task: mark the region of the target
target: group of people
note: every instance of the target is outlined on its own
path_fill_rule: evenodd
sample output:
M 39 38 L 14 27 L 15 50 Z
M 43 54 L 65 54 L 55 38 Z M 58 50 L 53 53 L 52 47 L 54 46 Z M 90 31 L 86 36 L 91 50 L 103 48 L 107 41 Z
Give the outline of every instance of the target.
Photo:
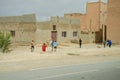
M 56 52 L 57 48 L 57 44 L 58 45 L 56 41 L 54 40 L 49 44 L 51 44 L 52 50 L 52 51 Z M 31 52 L 33 52 L 35 47 L 35 43 L 34 40 L 32 40 L 31 45 Z M 41 47 L 43 52 L 46 52 L 47 47 L 46 43 L 43 43 L 42 47 Z M 80 37 L 79 41 L 79 45 L 81 49 L 82 43 L 82 39 Z
M 51 45 L 52 47 L 52 51 L 56 52 L 57 46 L 57 42 L 56 41 L 52 41 Z M 42 46 L 42 51 L 45 52 L 46 52 L 46 50 L 47 46 L 44 42 Z
M 104 49 L 107 45 L 109 48 L 112 46 L 112 41 L 111 40 L 107 40 L 106 42 L 106 39 L 103 43 L 104 45 Z M 82 39 L 80 37 L 79 41 L 79 45 L 81 49 L 82 43 Z
M 57 44 L 58 45 L 56 41 L 52 41 L 51 43 L 52 49 L 52 51 L 56 52 L 57 48 Z M 41 47 L 43 52 L 46 52 L 47 47 L 46 43 L 43 43 L 42 47 Z M 31 46 L 31 52 L 33 52 L 35 47 L 34 39 L 33 41 L 32 39 Z
M 52 41 L 51 43 L 52 51 L 56 52 L 57 46 L 58 45 L 56 41 Z M 105 49 L 106 45 L 109 47 L 111 47 L 112 43 L 112 41 L 111 40 L 108 40 L 103 42 L 104 46 Z M 31 45 L 31 52 L 33 52 L 35 47 L 34 44 L 35 46 L 34 40 L 32 40 Z M 47 46 L 44 42 L 42 46 L 42 51 L 45 52 L 46 52 Z M 79 46 L 81 49 L 82 43 L 82 39 L 80 37 L 79 42 Z

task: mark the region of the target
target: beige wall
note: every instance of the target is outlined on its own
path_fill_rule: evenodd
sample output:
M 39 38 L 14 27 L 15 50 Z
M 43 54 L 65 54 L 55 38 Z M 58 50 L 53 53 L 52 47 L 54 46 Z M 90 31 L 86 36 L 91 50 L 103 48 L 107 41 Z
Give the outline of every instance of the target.
M 51 39 L 51 31 L 52 29 L 50 21 L 45 21 L 47 22 L 38 22 L 36 23 L 37 25 L 36 24 L 37 28 L 35 35 L 36 39 L 36 43 L 43 43 Z
M 104 26 L 106 25 L 107 11 L 107 4 L 102 2 L 94 2 L 90 3 L 87 3 L 87 28 L 88 28 L 90 32 L 94 32 L 96 36 L 95 37 L 95 42 L 101 42 L 105 39 L 106 35 L 105 33 Z
M 88 31 L 89 29 L 87 27 L 87 15 L 85 14 L 76 13 L 72 13 L 70 14 L 69 12 L 68 14 L 64 14 L 64 16 L 65 18 L 78 19 L 80 20 L 80 32 L 81 30 L 79 37 L 80 38 L 81 38 L 83 43 L 88 43 L 92 42 L 96 39 L 94 38 L 93 37 L 93 41 L 90 41 L 90 39 L 92 36 Z M 82 33 L 81 34 L 81 32 L 82 32 Z
M 7 33 L 10 33 L 11 31 L 15 31 L 15 36 L 13 37 L 11 37 L 12 42 L 15 43 L 17 43 L 20 44 L 18 43 L 22 44 L 26 44 L 30 42 L 32 41 L 30 40 L 35 40 L 35 29 L 36 31 L 35 27 L 35 23 L 8 23 L 4 22 L 6 23 L 0 23 L 0 31 Z
M 30 44 L 31 40 L 35 40 L 36 43 L 43 43 L 51 39 L 51 31 L 54 31 L 53 29 L 53 25 L 56 25 L 56 29 L 55 31 L 57 31 L 57 40 L 59 43 L 64 42 L 71 42 L 71 40 L 75 40 L 77 41 L 79 37 L 80 25 L 79 26 L 80 22 L 78 19 L 70 19 L 62 17 L 51 17 L 51 20 L 50 21 L 40 22 L 35 22 L 34 15 L 25 15 L 21 16 L 16 16 L 4 17 L 0 17 L 0 31 L 12 33 L 10 32 L 13 31 L 15 32 L 15 36 L 11 37 L 12 42 L 15 43 L 23 45 L 26 44 Z M 62 37 L 62 31 L 66 31 L 67 33 L 67 37 Z M 75 37 L 73 37 L 73 33 L 74 31 L 78 32 L 77 36 Z
M 74 13 L 69 14 L 71 13 L 67 14 L 64 14 L 65 19 L 66 18 L 79 19 L 80 21 L 80 30 L 83 31 L 87 32 L 86 17 L 86 14 Z
M 35 40 L 35 34 L 36 28 L 35 15 L 33 14 L 28 14 L 30 15 L 16 16 L 4 17 L 0 17 L 0 31 L 4 32 L 11 33 L 11 31 L 14 31 L 15 32 L 15 36 L 12 36 L 11 38 L 11 42 L 14 43 L 23 45 L 30 44 L 31 40 Z
M 90 3 L 87 3 L 86 10 L 86 14 L 74 13 L 69 13 L 64 15 L 64 17 L 75 19 L 79 19 L 80 21 L 80 31 L 81 29 L 82 33 L 86 33 L 81 35 L 85 42 L 85 43 L 88 42 L 100 42 L 102 41 L 102 37 L 106 34 L 103 35 L 104 31 L 103 28 L 106 24 L 107 10 L 107 4 L 102 2 L 94 2 Z M 98 36 L 100 37 L 96 37 L 96 35 Z M 89 34 L 86 34 L 87 33 Z
M 107 11 L 107 4 L 102 2 L 94 2 L 92 3 L 87 3 L 87 26 L 90 30 L 90 27 L 92 32 L 100 31 L 98 30 L 102 29 L 102 24 L 104 24 L 105 26 L 106 22 L 105 23 L 106 19 L 107 13 L 106 15 Z
M 51 18 L 52 24 L 56 24 L 57 28 L 57 33 L 58 31 L 57 35 L 58 37 L 57 36 L 58 42 L 65 42 L 78 41 L 78 40 L 80 33 L 80 20 L 78 19 L 72 19 L 64 17 L 53 17 Z M 67 37 L 62 37 L 62 32 L 65 31 L 67 32 Z M 73 33 L 75 30 L 78 34 L 77 37 L 73 37 Z
M 91 3 L 88 3 L 87 6 L 87 28 L 93 32 L 98 31 L 99 31 L 99 3 L 95 2 Z
M 79 24 L 80 21 L 76 19 L 70 19 L 62 17 L 51 17 L 51 20 L 50 21 L 42 22 L 37 22 L 36 38 L 37 43 L 43 43 L 51 39 L 51 31 L 57 31 L 57 41 L 58 43 L 67 42 L 72 42 L 70 41 L 74 40 L 78 41 L 80 28 L 80 24 L 79 26 L 80 22 Z M 67 32 L 67 37 L 62 37 L 62 32 L 65 31 Z M 78 32 L 78 36 L 77 37 L 73 37 L 73 31 L 74 31 Z M 56 30 L 53 30 L 53 25 L 56 25 Z
M 114 43 L 120 43 L 120 35 L 119 37 L 120 29 L 120 21 L 119 23 L 120 19 L 120 3 L 119 5 L 120 1 L 120 0 L 108 0 L 108 12 L 107 25 L 107 39 L 111 39 L 113 42 Z

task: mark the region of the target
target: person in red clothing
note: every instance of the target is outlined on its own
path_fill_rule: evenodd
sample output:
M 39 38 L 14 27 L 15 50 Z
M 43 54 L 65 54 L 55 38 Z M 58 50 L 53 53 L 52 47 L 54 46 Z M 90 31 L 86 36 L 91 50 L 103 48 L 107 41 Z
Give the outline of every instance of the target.
M 42 47 L 42 51 L 45 52 L 46 52 L 46 47 L 47 47 L 45 43 L 43 43 Z

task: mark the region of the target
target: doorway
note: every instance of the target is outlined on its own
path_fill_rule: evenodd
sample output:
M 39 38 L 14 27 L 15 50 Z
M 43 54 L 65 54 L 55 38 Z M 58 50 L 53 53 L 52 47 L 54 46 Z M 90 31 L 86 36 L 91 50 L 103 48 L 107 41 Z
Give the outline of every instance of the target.
M 57 31 L 51 31 L 51 40 L 53 41 L 57 41 Z

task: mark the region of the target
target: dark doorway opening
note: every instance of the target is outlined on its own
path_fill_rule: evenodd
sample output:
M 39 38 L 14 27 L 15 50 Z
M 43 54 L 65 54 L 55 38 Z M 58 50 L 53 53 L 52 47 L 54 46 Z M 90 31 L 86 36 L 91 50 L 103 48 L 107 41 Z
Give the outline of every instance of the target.
M 52 41 L 57 41 L 57 31 L 51 31 L 51 37 Z

